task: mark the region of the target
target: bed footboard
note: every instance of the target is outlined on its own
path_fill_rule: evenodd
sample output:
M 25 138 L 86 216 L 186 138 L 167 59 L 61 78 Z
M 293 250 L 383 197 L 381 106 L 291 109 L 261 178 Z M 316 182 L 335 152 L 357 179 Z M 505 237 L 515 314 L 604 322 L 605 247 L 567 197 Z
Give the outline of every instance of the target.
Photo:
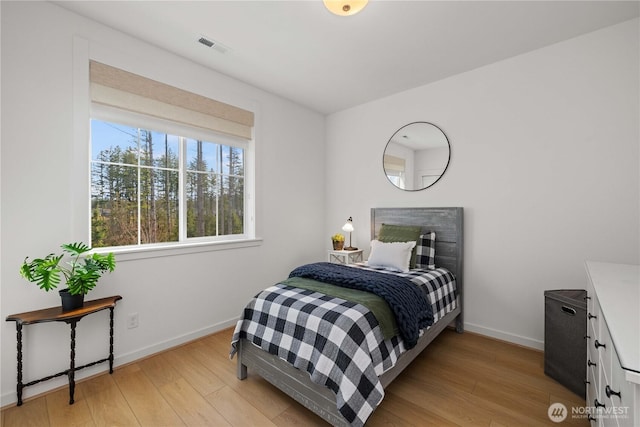
M 237 362 L 237 376 L 241 381 L 247 377 L 247 369 L 261 377 L 334 426 L 349 426 L 349 423 L 345 420 L 337 409 L 336 402 L 336 395 L 327 388 L 314 383 L 310 379 L 309 374 L 301 371 L 274 355 L 262 350 L 245 339 L 241 339 L 238 343 Z M 414 348 L 402 354 L 394 367 L 383 374 L 380 378 L 381 383 L 385 389 L 447 326 L 455 323 L 456 331 L 462 333 L 458 326 L 461 315 L 461 311 L 459 307 L 446 315 L 430 328 L 425 333 Z
M 334 426 L 349 426 L 349 424 L 339 412 L 336 405 L 336 395 L 327 388 L 311 382 L 309 374 L 301 371 L 276 356 L 260 349 L 245 339 L 241 339 L 238 343 L 237 375 L 239 379 L 246 379 L 248 367 L 253 374 L 258 375 Z

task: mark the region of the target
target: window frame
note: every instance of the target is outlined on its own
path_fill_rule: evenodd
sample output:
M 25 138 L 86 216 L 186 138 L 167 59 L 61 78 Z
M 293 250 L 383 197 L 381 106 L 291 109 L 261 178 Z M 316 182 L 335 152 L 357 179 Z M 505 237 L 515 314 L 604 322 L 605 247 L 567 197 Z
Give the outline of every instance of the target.
M 156 67 L 154 63 L 142 60 L 119 49 L 101 43 L 97 43 L 83 36 L 73 35 L 72 40 L 72 94 L 73 104 L 72 117 L 73 127 L 71 136 L 73 143 L 68 153 L 73 167 L 67 171 L 70 191 L 70 209 L 66 226 L 69 231 L 69 239 L 75 241 L 88 241 L 91 234 L 90 214 L 91 210 L 90 185 L 90 166 L 91 154 L 89 149 L 91 106 L 89 63 L 93 60 L 131 71 L 143 76 L 155 76 L 158 81 L 189 89 L 189 84 L 185 84 L 183 79 Z M 122 262 L 161 257 L 172 257 L 214 251 L 258 247 L 263 244 L 263 239 L 259 237 L 262 232 L 262 222 L 260 218 L 262 196 L 258 193 L 261 169 L 256 160 L 263 150 L 254 142 L 260 140 L 263 130 L 262 123 L 261 104 L 257 99 L 244 96 L 232 87 L 228 88 L 224 83 L 224 77 L 213 76 L 201 90 L 191 90 L 195 93 L 235 105 L 243 109 L 253 112 L 255 119 L 249 149 L 245 154 L 246 175 L 245 180 L 245 196 L 248 200 L 245 210 L 249 216 L 245 219 L 247 238 L 243 240 L 178 243 L 173 245 L 115 248 L 111 251 L 117 254 L 118 262 Z M 96 249 L 97 254 L 107 250 Z M 214 82 L 219 82 L 216 88 Z
M 89 122 L 89 135 L 86 145 L 88 153 L 87 167 L 89 184 L 87 189 L 88 209 L 86 213 L 88 220 L 87 241 L 91 241 L 91 166 L 93 161 L 91 146 L 91 127 L 90 123 L 92 119 L 117 123 L 133 127 L 168 133 L 177 136 L 242 148 L 244 152 L 244 212 L 243 223 L 244 233 L 235 235 L 186 237 L 186 207 L 184 174 L 186 174 L 186 144 L 180 143 L 179 199 L 179 217 L 180 223 L 179 240 L 175 242 L 145 243 L 132 245 L 95 248 L 95 252 L 113 252 L 119 255 L 149 252 L 149 257 L 156 256 L 162 251 L 168 254 L 200 252 L 204 250 L 216 250 L 259 245 L 262 240 L 255 237 L 255 207 L 254 203 L 255 173 L 255 147 L 253 139 L 247 140 L 154 117 L 94 103 L 90 103 Z

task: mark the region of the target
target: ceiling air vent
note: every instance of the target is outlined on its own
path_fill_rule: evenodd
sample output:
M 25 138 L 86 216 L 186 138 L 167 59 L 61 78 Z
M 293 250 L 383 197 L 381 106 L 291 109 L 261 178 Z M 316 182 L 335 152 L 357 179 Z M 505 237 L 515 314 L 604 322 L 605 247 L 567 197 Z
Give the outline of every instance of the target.
M 199 43 L 209 48 L 211 48 L 219 52 L 224 54 L 225 53 L 229 50 L 229 48 L 209 37 L 205 36 L 201 36 L 198 40 Z
M 198 41 L 202 44 L 208 47 L 213 47 L 215 43 L 203 37 L 201 37 Z

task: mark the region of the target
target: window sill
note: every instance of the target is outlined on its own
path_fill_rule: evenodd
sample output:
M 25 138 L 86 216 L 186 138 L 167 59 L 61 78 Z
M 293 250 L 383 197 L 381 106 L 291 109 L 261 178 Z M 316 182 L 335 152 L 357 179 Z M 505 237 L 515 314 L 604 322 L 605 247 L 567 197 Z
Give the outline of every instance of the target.
M 214 241 L 202 242 L 178 243 L 166 245 L 161 244 L 157 245 L 147 245 L 143 247 L 113 248 L 97 248 L 91 252 L 102 253 L 113 252 L 118 262 L 161 257 L 176 256 L 181 256 L 196 253 L 261 246 L 263 240 L 259 238 L 248 239 L 227 241 Z

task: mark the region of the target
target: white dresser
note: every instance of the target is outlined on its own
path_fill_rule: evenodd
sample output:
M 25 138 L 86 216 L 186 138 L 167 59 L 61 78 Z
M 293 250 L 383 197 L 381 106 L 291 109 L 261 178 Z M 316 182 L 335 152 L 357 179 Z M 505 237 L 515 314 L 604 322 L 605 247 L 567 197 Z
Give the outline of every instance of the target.
M 587 393 L 587 407 L 592 426 L 614 426 L 626 427 L 640 426 L 640 266 L 587 261 L 586 266 L 588 278 L 587 297 Z

